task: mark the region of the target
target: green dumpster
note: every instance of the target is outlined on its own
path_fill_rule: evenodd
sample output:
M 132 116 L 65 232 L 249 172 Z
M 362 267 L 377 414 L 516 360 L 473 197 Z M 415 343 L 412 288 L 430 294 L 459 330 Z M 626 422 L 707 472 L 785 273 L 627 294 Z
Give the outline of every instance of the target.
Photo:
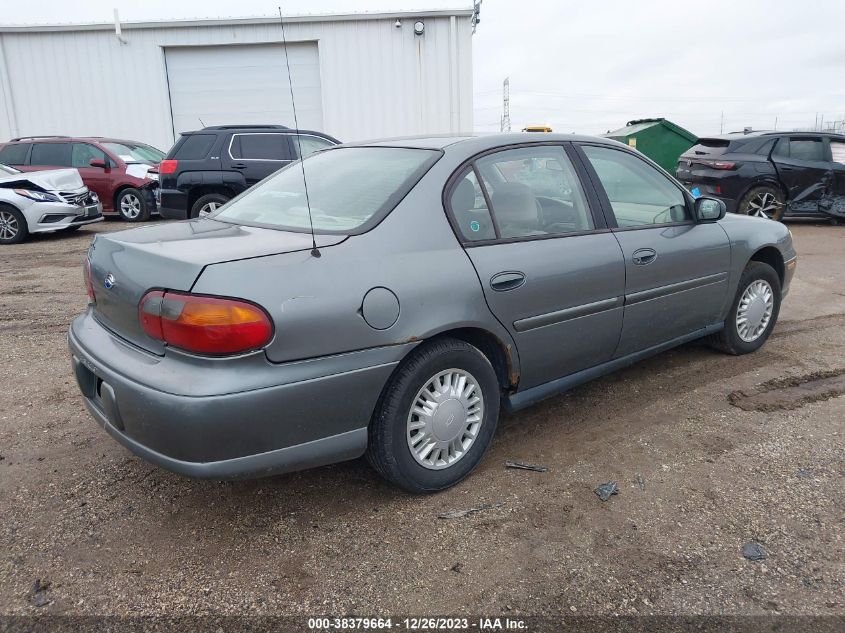
M 680 155 L 694 145 L 698 141 L 697 137 L 685 129 L 663 118 L 655 118 L 629 121 L 624 127 L 601 136 L 616 140 L 636 149 L 654 161 L 670 173 L 674 175 Z

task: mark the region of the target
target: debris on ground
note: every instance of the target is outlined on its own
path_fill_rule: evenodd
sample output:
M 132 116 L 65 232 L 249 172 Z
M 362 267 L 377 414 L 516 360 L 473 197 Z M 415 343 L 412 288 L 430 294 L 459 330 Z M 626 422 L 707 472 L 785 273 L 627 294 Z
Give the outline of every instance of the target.
M 594 491 L 597 496 L 602 500 L 600 501 L 606 502 L 611 496 L 619 494 L 617 483 L 615 481 L 611 481 L 606 483 L 599 485 Z
M 461 518 L 471 514 L 491 509 L 500 507 L 504 505 L 501 501 L 494 503 L 486 503 L 470 508 L 462 510 L 453 510 L 438 514 L 438 518 L 445 519 Z
M 456 573 L 461 573 L 463 568 L 463 564 L 461 562 L 457 562 L 451 567 L 451 571 L 452 571 Z
M 39 578 L 35 580 L 31 589 L 30 599 L 33 605 L 37 607 L 43 607 L 51 602 L 46 593 L 52 583 L 48 580 L 43 580 Z
M 796 477 L 801 478 L 812 478 L 815 474 L 813 468 L 799 468 L 796 473 Z
M 506 460 L 505 465 L 506 468 L 528 470 L 536 472 L 547 472 L 548 468 L 544 466 L 540 466 Z
M 765 560 L 767 557 L 767 553 L 760 544 L 753 541 L 750 541 L 744 545 L 742 551 L 742 555 L 747 559 L 753 561 Z
M 640 490 L 644 490 L 646 481 L 644 477 L 640 474 L 637 474 L 634 480 Z

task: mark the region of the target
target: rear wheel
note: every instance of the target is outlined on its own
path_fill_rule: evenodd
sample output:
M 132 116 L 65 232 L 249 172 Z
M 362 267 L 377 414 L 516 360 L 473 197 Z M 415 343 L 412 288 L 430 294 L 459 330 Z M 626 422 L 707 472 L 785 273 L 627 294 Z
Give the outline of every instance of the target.
M 0 244 L 14 244 L 22 242 L 28 237 L 28 227 L 25 219 L 22 213 L 16 209 L 6 206 L 0 206 Z
M 132 188 L 126 188 L 119 193 L 116 199 L 116 208 L 122 219 L 131 222 L 136 222 L 147 221 L 151 215 L 145 197 L 138 189 Z
M 713 335 L 709 341 L 714 347 L 729 354 L 740 355 L 753 352 L 760 348 L 770 336 L 778 317 L 781 299 L 781 287 L 780 280 L 775 270 L 767 264 L 751 260 L 741 276 L 736 295 L 732 304 L 723 330 Z
M 191 213 L 191 218 L 203 217 L 215 211 L 231 198 L 221 193 L 212 193 L 201 196 L 192 206 Z
M 498 421 L 500 390 L 494 369 L 484 354 L 472 345 L 457 339 L 444 339 L 420 346 L 400 366 L 385 389 L 370 426 L 367 459 L 377 472 L 396 485 L 410 492 L 419 493 L 439 491 L 458 483 L 477 466 L 490 443 Z
M 781 220 L 783 216 L 785 208 L 785 203 L 782 191 L 776 187 L 766 185 L 762 185 L 753 188 L 743 196 L 738 205 L 736 213 L 776 220 Z

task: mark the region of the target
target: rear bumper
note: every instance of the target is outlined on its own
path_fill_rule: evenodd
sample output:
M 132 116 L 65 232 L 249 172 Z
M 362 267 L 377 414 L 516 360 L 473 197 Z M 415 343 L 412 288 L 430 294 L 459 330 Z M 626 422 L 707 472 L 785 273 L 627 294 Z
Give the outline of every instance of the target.
M 174 354 L 158 357 L 127 344 L 100 325 L 89 311 L 74 320 L 68 335 L 72 366 L 87 408 L 95 420 L 116 440 L 141 457 L 164 468 L 191 477 L 221 479 L 259 477 L 352 459 L 364 454 L 367 442 L 367 426 L 382 389 L 405 350 L 400 346 L 280 365 L 269 363 L 262 353 L 236 359 L 201 359 Z M 217 393 L 197 392 L 196 372 L 202 372 Z M 248 388 L 249 379 L 250 374 L 254 375 L 254 388 Z M 180 389 L 162 389 L 167 382 Z M 230 393 L 220 386 L 227 384 L 234 388 Z
M 179 220 L 187 219 L 189 214 L 188 205 L 188 196 L 185 192 L 173 189 L 165 189 L 161 188 L 159 194 L 159 212 L 163 218 Z

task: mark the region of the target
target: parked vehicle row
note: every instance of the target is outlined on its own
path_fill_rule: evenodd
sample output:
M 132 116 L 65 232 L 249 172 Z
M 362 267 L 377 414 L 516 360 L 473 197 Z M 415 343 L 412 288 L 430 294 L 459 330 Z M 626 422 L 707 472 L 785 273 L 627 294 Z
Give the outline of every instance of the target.
M 702 337 L 732 355 L 760 349 L 772 332 L 797 262 L 789 230 L 779 222 L 726 214 L 725 202 L 705 195 L 695 200 L 681 184 L 635 150 L 606 138 L 529 134 L 417 139 L 336 146 L 306 158 L 307 193 L 299 167 L 282 169 L 222 207 L 193 220 L 96 236 L 85 262 L 90 305 L 69 329 L 72 364 L 86 407 L 99 424 L 118 441 L 150 462 L 188 476 L 216 478 L 257 477 L 365 456 L 391 482 L 414 493 L 441 490 L 465 478 L 480 461 L 492 439 L 501 407 L 517 409 L 676 345 Z M 199 141 L 191 134 L 174 150 L 201 141 L 209 161 L 243 132 L 229 130 Z
M 676 175 L 681 182 L 704 195 L 716 197 L 724 201 L 730 212 L 776 219 L 803 218 L 845 219 L 845 136 L 833 134 L 758 132 L 745 134 L 733 134 L 699 139 L 698 143 L 680 157 Z
M 0 163 L 27 172 L 66 168 L 77 169 L 86 186 L 99 197 L 105 215 L 117 215 L 130 222 L 146 221 L 156 209 L 155 189 L 158 185 L 156 178 L 149 171 L 164 158 L 164 153 L 148 145 L 131 141 L 98 137 L 77 137 L 46 136 L 42 137 L 20 137 L 0 146 Z

